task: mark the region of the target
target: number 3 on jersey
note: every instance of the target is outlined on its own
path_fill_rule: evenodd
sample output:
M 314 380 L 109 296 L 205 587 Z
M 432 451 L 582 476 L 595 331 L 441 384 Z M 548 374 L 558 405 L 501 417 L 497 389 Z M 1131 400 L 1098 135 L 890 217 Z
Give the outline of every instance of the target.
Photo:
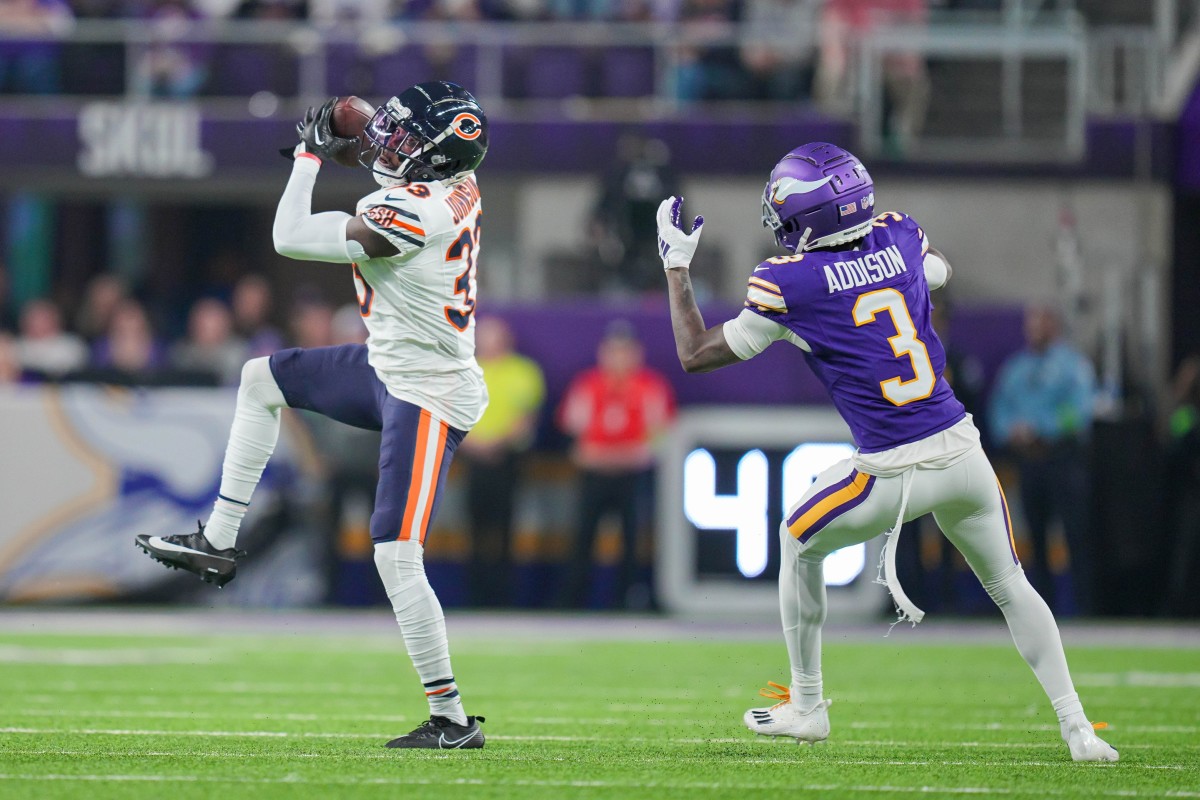
M 908 380 L 897 377 L 881 381 L 880 386 L 884 398 L 898 407 L 931 396 L 936 384 L 936 375 L 925 344 L 919 340 L 903 295 L 896 289 L 886 288 L 865 293 L 859 297 L 852 312 L 857 327 L 874 322 L 879 313 L 886 312 L 891 318 L 898 335 L 887 338 L 897 359 L 908 355 L 915 376 Z
M 457 277 L 454 284 L 454 295 L 463 295 L 463 302 L 457 306 L 448 305 L 444 307 L 445 318 L 459 331 L 465 331 L 469 325 L 471 316 L 475 310 L 476 270 L 476 260 L 480 236 L 480 213 L 476 213 L 474 229 L 463 228 L 458 237 L 446 251 L 445 260 L 447 264 L 465 259 L 466 267 Z

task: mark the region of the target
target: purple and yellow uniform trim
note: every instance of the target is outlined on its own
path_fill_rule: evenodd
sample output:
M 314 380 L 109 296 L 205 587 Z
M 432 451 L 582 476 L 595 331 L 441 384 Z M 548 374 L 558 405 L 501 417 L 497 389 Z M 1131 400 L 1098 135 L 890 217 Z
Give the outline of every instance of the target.
M 787 313 L 787 304 L 778 285 L 753 276 L 749 279 L 746 305 L 756 307 L 763 310 L 779 313 Z
M 849 476 L 821 490 L 795 510 L 787 519 L 787 527 L 792 536 L 805 543 L 837 517 L 856 507 L 866 500 L 876 480 L 875 476 L 852 470 Z
M 1005 526 L 1008 537 L 1013 558 L 1014 564 L 1019 564 L 1019 559 L 1017 553 L 1008 504 L 1002 486 L 998 478 L 996 480 L 1000 495 Z

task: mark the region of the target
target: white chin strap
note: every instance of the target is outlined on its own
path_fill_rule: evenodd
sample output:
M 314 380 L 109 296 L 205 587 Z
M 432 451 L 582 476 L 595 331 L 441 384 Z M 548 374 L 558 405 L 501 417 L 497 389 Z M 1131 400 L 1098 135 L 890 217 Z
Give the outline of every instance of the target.
M 396 176 L 389 170 L 376 161 L 371 171 L 373 177 L 379 186 L 386 189 L 393 188 L 404 185 L 408 182 L 406 178 Z
M 798 250 L 807 251 L 819 248 L 832 246 L 860 239 L 869 233 L 874 220 L 869 220 L 857 226 L 814 240 L 802 243 Z

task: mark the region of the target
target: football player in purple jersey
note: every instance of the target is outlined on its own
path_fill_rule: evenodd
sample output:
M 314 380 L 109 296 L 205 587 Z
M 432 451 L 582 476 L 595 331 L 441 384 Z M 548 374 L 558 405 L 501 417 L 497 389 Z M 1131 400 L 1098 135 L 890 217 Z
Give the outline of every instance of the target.
M 1075 761 L 1116 761 L 1119 753 L 1096 735 L 1074 688 L 1053 614 L 1026 578 L 1015 552 L 1006 500 L 971 419 L 944 379 L 945 352 L 931 324 L 930 291 L 947 283 L 951 268 L 914 219 L 897 212 L 875 213 L 873 182 L 858 158 L 833 144 L 814 142 L 792 150 L 774 167 L 763 193 L 763 222 L 786 253 L 760 263 L 750 275 L 745 308 L 738 317 L 708 329 L 696 304 L 688 269 L 698 244 L 704 218 L 696 217 L 689 234 L 680 225 L 682 198 L 666 198 L 658 209 L 659 247 L 667 278 L 674 335 L 681 364 L 689 372 L 705 372 L 752 358 L 778 339 L 799 349 L 851 429 L 857 449 L 852 457 L 825 470 L 792 508 L 781 526 L 780 610 L 791 667 L 790 685 L 763 692 L 777 704 L 747 711 L 743 722 L 755 733 L 813 742 L 827 739 L 830 725 L 821 672 L 821 632 L 827 611 L 823 561 L 832 552 L 890 530 L 885 556 L 889 586 L 903 619 L 919 621 L 924 614 L 909 602 L 894 575 L 895 540 L 902 522 L 930 513 L 950 541 L 959 549 L 1005 617 L 1018 650 L 1032 668 L 1058 715 L 1062 737 Z

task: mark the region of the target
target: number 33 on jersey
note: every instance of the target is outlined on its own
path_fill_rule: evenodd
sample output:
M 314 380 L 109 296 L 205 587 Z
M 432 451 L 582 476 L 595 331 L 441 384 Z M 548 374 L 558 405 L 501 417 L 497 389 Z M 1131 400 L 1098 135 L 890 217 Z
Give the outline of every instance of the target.
M 420 395 L 421 381 L 461 380 L 464 372 L 479 373 L 474 363 L 474 316 L 482 215 L 479 189 L 473 174 L 456 183 L 427 182 L 379 190 L 359 200 L 357 212 L 370 228 L 387 238 L 399 251 L 395 255 L 358 262 L 353 268 L 360 310 L 371 338 L 370 363 L 392 394 L 428 407 L 436 402 Z M 468 430 L 473 423 L 467 410 L 445 415 L 456 426 Z

